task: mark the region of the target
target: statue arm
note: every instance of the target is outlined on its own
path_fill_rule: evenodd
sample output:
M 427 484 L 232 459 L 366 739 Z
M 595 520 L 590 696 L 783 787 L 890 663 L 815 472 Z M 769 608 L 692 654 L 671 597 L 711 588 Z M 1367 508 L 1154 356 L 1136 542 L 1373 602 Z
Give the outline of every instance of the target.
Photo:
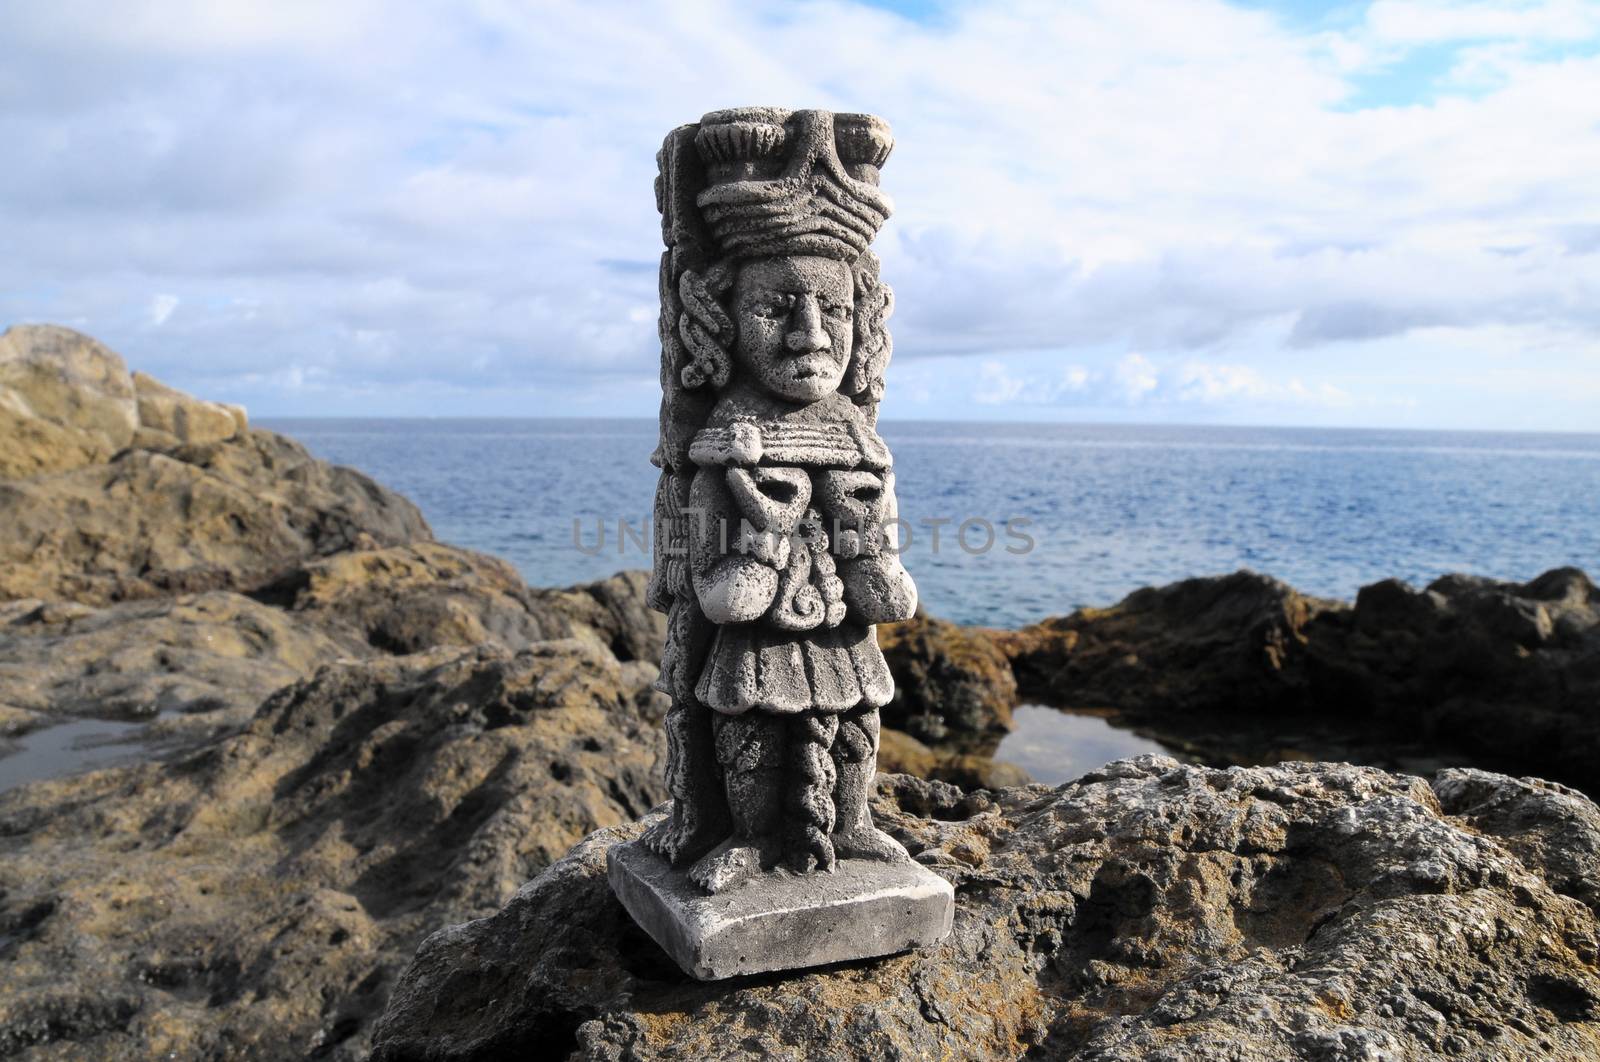
M 840 560 L 839 573 L 844 585 L 844 599 L 852 619 L 869 624 L 907 620 L 915 614 L 918 598 L 916 585 L 898 559 L 898 507 L 892 471 L 867 478 L 858 473 L 836 479 L 828 491 L 834 511 L 842 513 L 846 524 L 857 529 L 849 551 L 853 555 Z M 879 489 L 860 491 L 861 484 L 871 487 L 874 480 Z M 845 493 L 854 495 L 846 501 Z
M 696 474 L 690 491 L 690 506 L 699 526 L 691 526 L 690 561 L 692 584 L 702 611 L 708 620 L 719 625 L 754 621 L 766 614 L 774 602 L 779 582 L 778 570 L 754 556 L 740 553 L 734 547 L 740 532 L 740 513 L 728 491 L 722 470 L 702 468 Z

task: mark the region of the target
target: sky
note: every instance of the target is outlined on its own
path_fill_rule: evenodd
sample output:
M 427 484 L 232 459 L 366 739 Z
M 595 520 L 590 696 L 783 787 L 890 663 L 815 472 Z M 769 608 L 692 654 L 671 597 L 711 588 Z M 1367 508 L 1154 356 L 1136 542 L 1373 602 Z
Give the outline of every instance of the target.
M 1600 0 L 1377 0 L 1371 3 L 1166 0 L 605 3 L 454 0 L 439 3 L 19 0 L 0 7 L 0 323 L 53 322 L 87 331 L 166 383 L 264 415 L 654 416 L 658 399 L 654 154 L 667 130 L 721 107 L 760 104 L 878 113 L 892 124 L 897 142 L 882 179 L 897 208 L 876 243 L 898 300 L 884 417 L 1600 431 Z

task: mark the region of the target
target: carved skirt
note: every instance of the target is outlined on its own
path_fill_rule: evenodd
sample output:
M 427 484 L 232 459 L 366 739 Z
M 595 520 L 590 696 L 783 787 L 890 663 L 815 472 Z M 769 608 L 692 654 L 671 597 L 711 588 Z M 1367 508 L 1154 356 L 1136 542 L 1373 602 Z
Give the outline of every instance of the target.
M 696 687 L 698 701 L 723 714 L 740 714 L 753 708 L 780 713 L 808 711 L 841 712 L 861 706 L 880 707 L 893 698 L 894 684 L 871 625 L 846 622 L 835 628 L 821 628 L 800 633 L 775 630 L 763 623 L 732 624 L 719 628 Z

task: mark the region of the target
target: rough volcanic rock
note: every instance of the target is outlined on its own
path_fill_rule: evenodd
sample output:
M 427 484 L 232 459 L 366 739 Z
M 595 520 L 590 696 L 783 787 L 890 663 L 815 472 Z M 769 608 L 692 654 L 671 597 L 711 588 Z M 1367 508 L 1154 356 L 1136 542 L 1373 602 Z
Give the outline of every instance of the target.
M 300 561 L 345 550 L 398 544 L 432 537 L 416 506 L 359 473 L 313 459 L 299 444 L 270 432 L 253 430 L 241 439 L 200 445 L 185 444 L 166 451 L 126 449 L 110 461 L 55 474 L 0 483 L 0 598 L 25 597 L 96 604 L 162 593 L 216 589 L 254 590 Z
M 397 970 L 437 925 L 492 913 L 520 885 L 593 829 L 634 819 L 665 794 L 657 764 L 664 752 L 652 666 L 618 661 L 581 640 L 540 642 L 516 654 L 501 649 L 453 650 L 335 665 L 270 697 L 245 731 L 185 757 L 25 786 L 0 796 L 0 1055 L 34 1058 L 359 1058 Z
M 141 600 L 100 608 L 70 602 L 0 601 L 0 704 L 41 714 L 40 722 L 55 714 L 141 720 L 163 713 L 216 712 L 233 724 L 245 721 L 267 695 L 346 654 L 339 644 L 315 627 L 237 593 L 213 593 Z
M 1307 624 L 1322 611 L 1343 606 L 1302 595 L 1282 582 L 1246 570 L 1225 577 L 1189 579 L 1166 586 L 1138 590 L 1110 609 L 1087 608 L 998 638 L 1001 646 L 1011 658 L 1022 688 L 1068 705 L 1157 711 L 1171 709 L 1198 711 L 1246 709 L 1269 703 L 1278 710 L 1304 707 L 1307 694 L 1303 661 Z
M 1583 571 L 1563 567 L 1523 584 L 1457 575 L 1445 576 L 1419 591 L 1392 579 L 1362 589 L 1352 610 L 1328 615 L 1309 627 L 1309 674 L 1320 712 L 1342 703 L 1355 713 L 1354 723 L 1448 744 L 1487 766 L 1546 776 L 1600 795 L 1600 618 L 1600 595 Z
M 137 407 L 140 429 L 154 434 L 149 436 L 152 440 L 165 438 L 177 443 L 200 444 L 225 441 L 241 436 L 248 431 L 248 418 L 243 408 L 205 401 L 168 387 L 140 371 L 132 374 L 132 382 L 137 399 Z
M 1342 758 L 1378 757 L 1397 742 L 1508 771 L 1536 773 L 1600 794 L 1600 596 L 1584 572 L 1565 567 L 1522 584 L 1452 574 L 1419 591 L 1396 579 L 1364 587 L 1353 605 L 1302 596 L 1282 582 L 1248 572 L 1140 590 L 1110 609 L 1087 609 L 1019 631 L 991 635 L 1011 659 L 1022 693 L 1065 706 L 1112 707 L 1138 723 L 1170 731 L 1209 758 L 1246 758 L 1282 750 L 1274 741 L 1289 729 L 1314 731 L 1309 746 L 1337 749 Z
M 876 810 L 880 822 L 958 888 L 955 930 L 944 944 L 923 954 L 707 985 L 688 980 L 628 919 L 605 884 L 604 848 L 641 831 L 638 823 L 599 832 L 523 888 L 493 917 L 444 929 L 427 939 L 396 987 L 375 1038 L 378 1062 L 526 1057 L 592 1059 L 1023 1058 L 1207 1060 L 1511 1058 L 1592 1059 L 1600 1052 L 1600 926 L 1580 883 L 1600 875 L 1592 842 L 1600 828 L 1600 808 L 1567 789 L 1476 772 L 1448 772 L 1436 783 L 1338 763 L 1216 770 L 1150 757 L 1116 763 L 1054 791 L 1039 786 L 973 794 L 900 776 L 887 779 Z M 1590 846 L 1549 846 L 1548 837 L 1577 826 Z
M 0 334 L 0 457 L 0 480 L 65 470 L 104 461 L 129 444 L 140 424 L 133 382 L 122 359 L 103 345 L 70 329 L 45 325 L 20 325 Z
M 0 603 L 0 737 L 19 734 L 69 716 L 135 720 L 164 716 L 143 737 L 202 736 L 244 723 L 267 695 L 332 663 L 444 648 L 501 647 L 513 652 L 540 640 L 575 639 L 600 652 L 623 650 L 622 661 L 630 669 L 655 666 L 629 653 L 630 644 L 650 641 L 659 617 L 612 606 L 642 592 L 643 574 L 630 572 L 568 590 L 529 590 L 503 561 L 428 541 L 386 549 L 347 552 L 298 567 L 287 580 L 252 597 L 223 591 L 139 599 L 102 607 L 25 599 Z
M 313 560 L 288 572 L 256 593 L 260 598 L 282 606 L 330 630 L 345 629 L 360 643 L 399 654 L 448 645 L 502 644 L 513 647 L 550 638 L 579 637 L 611 651 L 619 661 L 659 661 L 665 618 L 647 608 L 643 600 L 648 573 L 633 571 L 569 589 L 530 589 L 511 565 L 499 558 L 435 542 L 421 542 L 382 549 L 347 552 Z
M 989 630 L 964 627 L 919 613 L 912 621 L 878 626 L 878 639 L 895 680 L 895 698 L 881 710 L 884 721 L 923 740 L 938 742 L 946 738 L 1001 733 L 1011 728 L 1011 714 L 1017 698 L 1017 685 L 1010 662 Z
M 993 789 L 1027 784 L 1033 781 L 1027 770 L 1014 764 L 996 760 L 990 755 L 964 752 L 957 748 L 927 745 L 908 734 L 885 726 L 881 732 L 878 766 L 883 773 L 904 773 L 927 779 L 937 779 L 965 788 Z
M 432 538 L 416 506 L 357 472 L 315 460 L 297 443 L 270 432 L 249 430 L 244 410 L 196 399 L 129 370 L 118 355 L 86 336 L 56 326 L 16 326 L 0 338 L 0 600 L 25 598 L 101 605 L 129 598 L 214 589 L 252 590 L 298 563 L 349 549 L 382 547 Z

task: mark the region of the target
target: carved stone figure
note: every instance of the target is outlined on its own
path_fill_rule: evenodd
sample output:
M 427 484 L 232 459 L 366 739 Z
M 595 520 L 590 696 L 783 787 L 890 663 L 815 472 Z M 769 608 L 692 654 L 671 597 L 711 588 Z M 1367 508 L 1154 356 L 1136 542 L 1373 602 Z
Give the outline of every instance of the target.
M 883 888 L 882 873 L 937 894 L 942 881 L 910 862 L 902 846 L 873 826 L 868 808 L 878 745 L 878 709 L 892 697 L 893 685 L 873 625 L 912 617 L 916 588 L 895 553 L 897 516 L 891 455 L 874 428 L 891 346 L 885 323 L 894 302 L 869 245 L 892 209 L 877 182 L 893 143 L 886 123 L 872 116 L 748 107 L 713 113 L 668 135 L 659 158 L 657 197 L 667 249 L 661 264 L 662 407 L 652 604 L 670 617 L 659 687 L 673 699 L 668 721 L 672 810 L 641 842 L 673 874 L 670 888 L 718 895 L 863 864 L 871 888 Z M 613 882 L 631 910 L 629 881 L 613 856 Z M 925 928 L 911 938 L 863 955 L 898 949 L 928 938 Z M 760 907 L 760 893 L 739 900 Z

